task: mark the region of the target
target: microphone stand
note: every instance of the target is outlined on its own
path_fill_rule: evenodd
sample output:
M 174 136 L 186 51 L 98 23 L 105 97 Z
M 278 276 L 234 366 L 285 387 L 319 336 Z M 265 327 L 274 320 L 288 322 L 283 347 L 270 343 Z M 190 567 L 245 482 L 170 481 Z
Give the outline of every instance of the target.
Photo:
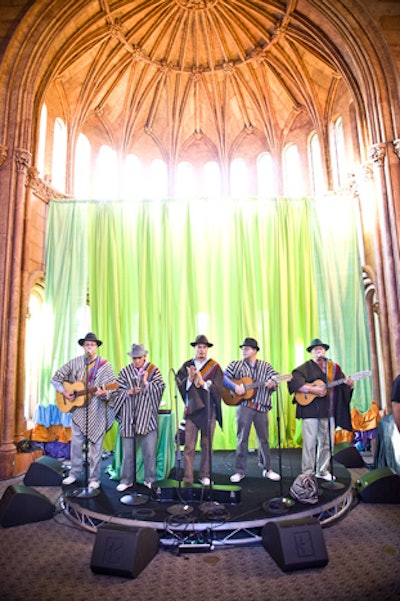
M 181 463 L 182 457 L 179 425 L 178 412 L 178 404 L 177 393 L 179 378 L 173 369 L 170 369 L 174 376 L 175 388 L 174 396 L 175 404 L 175 422 L 176 436 L 175 440 L 176 448 L 176 467 L 178 486 L 178 498 L 179 502 L 167 508 L 168 513 L 175 516 L 182 516 L 191 514 L 193 511 L 193 507 L 185 503 L 182 498 L 181 489 L 182 482 L 181 467 Z
M 278 452 L 279 470 L 280 478 L 279 482 L 280 486 L 280 496 L 272 499 L 263 503 L 263 509 L 278 514 L 282 514 L 287 513 L 288 509 L 296 502 L 293 499 L 283 496 L 283 488 L 282 465 L 281 440 L 280 417 L 280 405 L 279 382 L 276 380 L 277 406 L 277 418 L 276 416 L 277 423 L 278 445 Z
M 213 500 L 213 491 L 212 468 L 212 448 L 211 425 L 212 418 L 211 395 L 210 389 L 212 384 L 211 380 L 206 381 L 207 399 L 207 433 L 209 444 L 208 443 L 209 465 L 210 480 L 209 489 L 209 501 L 201 503 L 199 507 L 201 512 L 212 518 L 213 517 L 224 515 L 226 511 L 224 505 Z
M 66 495 L 70 497 L 85 498 L 92 498 L 100 494 L 100 489 L 93 489 L 89 487 L 89 457 L 88 453 L 89 449 L 89 381 L 88 379 L 89 375 L 90 353 L 86 353 L 84 359 L 86 367 L 85 382 L 85 449 L 84 458 L 85 470 L 84 487 L 76 489 Z
M 333 402 L 332 396 L 334 393 L 332 388 L 329 394 L 328 377 L 327 379 L 327 390 L 329 401 L 328 426 L 329 447 L 330 459 L 331 480 L 325 481 L 321 484 L 321 487 L 327 489 L 332 490 L 344 488 L 344 484 L 334 480 L 333 462 L 333 458 L 332 435 L 332 425 L 331 420 L 334 421 Z
M 133 488 L 132 492 L 123 496 L 120 500 L 122 504 L 130 506 L 136 506 L 146 504 L 149 500 L 149 495 L 144 494 L 138 491 L 144 489 L 141 484 L 139 489 L 136 481 L 137 477 L 137 468 L 136 461 L 137 463 L 136 440 L 136 394 L 135 392 L 131 395 L 133 411 L 132 417 L 133 425 Z

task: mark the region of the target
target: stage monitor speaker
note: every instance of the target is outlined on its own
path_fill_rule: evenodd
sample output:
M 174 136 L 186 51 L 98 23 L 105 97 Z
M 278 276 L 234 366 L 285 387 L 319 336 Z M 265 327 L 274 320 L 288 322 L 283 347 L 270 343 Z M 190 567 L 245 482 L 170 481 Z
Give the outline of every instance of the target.
M 5 528 L 29 523 L 51 519 L 54 515 L 55 511 L 55 506 L 43 495 L 34 489 L 29 488 L 22 485 L 11 485 L 5 491 L 0 501 L 0 524 Z
M 381 503 L 400 504 L 400 476 L 389 467 L 385 467 L 372 470 L 363 476 L 356 482 L 355 489 L 362 501 L 369 503 Z
M 130 578 L 136 578 L 140 573 L 150 562 L 158 552 L 159 542 L 159 535 L 154 529 L 147 527 L 141 528 L 127 527 L 120 525 L 107 523 L 102 525 L 98 528 L 92 554 L 90 567 L 93 572 Z
M 365 467 L 364 461 L 358 450 L 353 446 L 348 443 L 344 442 L 334 446 L 333 452 L 333 459 L 346 467 L 353 468 Z
M 302 519 L 287 520 L 276 522 L 269 522 L 264 525 L 262 532 L 262 544 L 272 558 L 283 571 L 288 571 L 318 567 L 324 567 L 328 562 L 328 556 L 323 535 L 322 528 L 318 520 L 314 518 L 306 518 Z
M 28 486 L 60 486 L 64 475 L 64 469 L 59 460 L 47 456 L 43 456 L 31 464 L 24 478 L 24 484 Z

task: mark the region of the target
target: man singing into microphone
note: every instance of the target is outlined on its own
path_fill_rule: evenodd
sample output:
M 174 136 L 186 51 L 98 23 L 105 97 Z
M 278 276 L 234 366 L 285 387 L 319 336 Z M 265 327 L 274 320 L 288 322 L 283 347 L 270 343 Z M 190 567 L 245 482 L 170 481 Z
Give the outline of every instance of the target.
M 333 475 L 328 471 L 334 440 L 335 427 L 338 426 L 346 430 L 352 431 L 351 419 L 349 409 L 354 383 L 353 379 L 345 377 L 339 365 L 328 359 L 325 355 L 330 346 L 316 337 L 306 349 L 312 355 L 312 359 L 299 366 L 292 371 L 292 379 L 288 383 L 289 392 L 295 394 L 294 403 L 297 399 L 296 418 L 302 419 L 302 437 L 303 441 L 302 454 L 302 474 L 314 475 L 328 481 L 334 479 Z M 328 395 L 326 383 L 344 379 L 344 383 L 331 388 Z M 324 384 L 314 384 L 317 380 Z M 329 439 L 329 429 L 331 433 L 331 443 Z M 300 393 L 297 398 L 296 393 Z M 330 417 L 330 427 L 328 422 Z
M 212 443 L 216 420 L 222 428 L 221 393 L 223 374 L 220 366 L 215 360 L 208 358 L 208 349 L 213 346 L 204 335 L 198 335 L 194 342 L 189 343 L 195 348 L 195 357 L 185 362 L 178 371 L 176 382 L 185 405 L 185 419 L 184 474 L 183 481 L 188 484 L 192 484 L 194 477 L 194 466 L 195 450 L 199 429 L 201 432 L 201 452 L 199 476 L 201 484 L 205 486 L 210 486 L 210 453 L 212 449 Z M 208 408 L 212 414 L 209 415 Z M 207 401 L 210 401 L 210 408 Z
M 101 460 L 104 436 L 107 430 L 111 428 L 114 420 L 114 413 L 108 401 L 111 395 L 111 387 L 106 385 L 115 384 L 114 371 L 109 361 L 97 355 L 98 348 L 103 344 L 94 333 L 90 332 L 83 338 L 78 340 L 78 344 L 83 348 L 85 354 L 72 359 L 55 372 L 51 381 L 52 385 L 71 403 L 74 398 L 74 393 L 64 389 L 63 382 L 72 384 L 77 383 L 94 390 L 93 395 L 89 395 L 89 407 L 78 405 L 72 408 L 72 417 L 71 428 L 72 432 L 71 449 L 71 468 L 68 476 L 63 480 L 63 484 L 68 485 L 73 484 L 82 473 L 83 465 L 82 447 L 86 440 L 86 430 L 88 430 L 88 435 L 90 458 L 89 487 L 93 489 L 99 488 L 100 484 Z

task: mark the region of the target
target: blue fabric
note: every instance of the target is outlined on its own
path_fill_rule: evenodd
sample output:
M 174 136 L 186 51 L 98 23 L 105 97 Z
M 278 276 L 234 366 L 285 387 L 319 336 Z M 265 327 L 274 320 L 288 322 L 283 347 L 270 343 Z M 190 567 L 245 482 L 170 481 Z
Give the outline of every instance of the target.
M 71 413 L 62 413 L 56 405 L 50 405 L 46 406 L 38 405 L 35 410 L 33 417 L 33 420 L 35 424 L 41 425 L 47 428 L 54 425 L 60 425 L 67 428 L 71 427 Z

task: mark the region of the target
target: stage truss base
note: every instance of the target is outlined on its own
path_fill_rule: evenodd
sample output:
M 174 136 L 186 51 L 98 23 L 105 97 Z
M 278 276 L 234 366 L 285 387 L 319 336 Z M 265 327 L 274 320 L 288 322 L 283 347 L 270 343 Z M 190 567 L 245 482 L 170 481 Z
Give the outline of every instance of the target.
M 314 507 L 307 505 L 295 514 L 279 516 L 251 521 L 235 522 L 231 521 L 221 522 L 194 522 L 189 515 L 187 521 L 182 518 L 174 523 L 159 522 L 150 520 L 130 519 L 101 514 L 83 507 L 67 496 L 63 496 L 60 501 L 61 509 L 67 518 L 86 530 L 96 533 L 99 526 L 104 523 L 114 523 L 134 527 L 151 527 L 158 531 L 160 538 L 160 545 L 166 548 L 176 548 L 178 552 L 200 552 L 209 551 L 219 548 L 262 543 L 262 528 L 267 522 L 310 517 L 317 518 L 322 527 L 327 527 L 342 519 L 351 508 L 353 503 L 353 489 L 350 488 L 329 504 L 321 505 Z M 187 532 L 190 523 L 190 533 Z

